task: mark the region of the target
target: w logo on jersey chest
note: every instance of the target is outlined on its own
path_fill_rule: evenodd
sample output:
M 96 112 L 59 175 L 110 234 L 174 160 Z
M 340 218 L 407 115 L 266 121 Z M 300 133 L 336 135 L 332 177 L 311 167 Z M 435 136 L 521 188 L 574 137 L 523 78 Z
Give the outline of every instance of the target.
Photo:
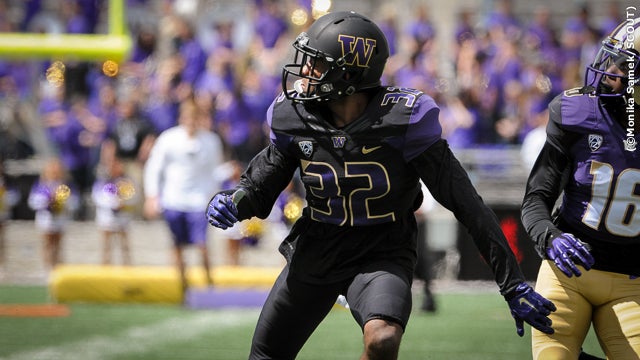
M 333 147 L 336 148 L 343 148 L 346 142 L 346 136 L 332 136 L 331 139 L 332 139 Z
M 592 152 L 598 150 L 601 146 L 603 142 L 603 137 L 602 135 L 594 134 L 589 134 L 588 139 L 589 148 L 590 148 Z

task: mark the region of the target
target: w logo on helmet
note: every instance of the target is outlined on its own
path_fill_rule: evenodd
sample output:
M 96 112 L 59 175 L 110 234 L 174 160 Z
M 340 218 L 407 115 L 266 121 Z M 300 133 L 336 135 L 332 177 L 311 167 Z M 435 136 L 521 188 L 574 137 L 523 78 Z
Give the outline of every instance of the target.
M 346 35 L 339 35 L 337 40 L 341 43 L 343 58 L 346 65 L 362 67 L 368 67 L 376 45 L 376 39 L 357 37 Z

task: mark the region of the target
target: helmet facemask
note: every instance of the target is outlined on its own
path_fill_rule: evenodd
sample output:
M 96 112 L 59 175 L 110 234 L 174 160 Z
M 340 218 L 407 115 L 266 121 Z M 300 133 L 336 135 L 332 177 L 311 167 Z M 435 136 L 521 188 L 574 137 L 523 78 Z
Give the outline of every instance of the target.
M 617 49 L 610 44 L 605 42 L 598 53 L 592 65 L 587 67 L 586 84 L 595 88 L 596 93 L 601 96 L 620 96 L 624 94 L 629 81 L 629 70 L 634 71 L 640 64 L 640 58 L 636 49 Z M 616 91 L 606 82 L 606 78 L 613 80 L 619 79 L 624 89 Z
M 635 19 L 632 23 L 624 22 L 617 27 L 602 43 L 602 45 L 593 63 L 587 67 L 585 78 L 585 85 L 593 89 L 592 92 L 599 96 L 608 97 L 618 97 L 632 95 L 636 95 L 630 93 L 629 86 L 636 87 L 640 82 L 637 78 L 640 74 L 638 67 L 640 66 L 640 58 L 639 54 L 640 40 L 635 38 L 640 35 L 639 19 Z M 611 84 L 620 80 L 620 86 L 615 89 Z M 630 80 L 634 83 L 629 84 Z
M 337 59 L 326 53 L 308 46 L 308 36 L 303 32 L 296 39 L 293 45 L 295 51 L 294 62 L 283 66 L 283 86 L 294 89 L 296 93 L 284 93 L 289 98 L 296 101 L 308 101 L 312 100 L 323 101 L 334 99 L 353 94 L 356 89 L 355 85 L 361 76 L 362 72 L 350 71 L 345 62 L 346 57 L 354 55 L 350 53 Z

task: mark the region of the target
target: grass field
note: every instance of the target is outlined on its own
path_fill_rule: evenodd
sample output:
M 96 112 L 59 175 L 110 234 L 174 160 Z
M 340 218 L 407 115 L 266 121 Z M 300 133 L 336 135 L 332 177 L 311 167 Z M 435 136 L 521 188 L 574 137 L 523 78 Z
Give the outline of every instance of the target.
M 0 317 L 0 360 L 147 360 L 175 360 L 188 359 L 231 360 L 246 359 L 252 333 L 259 309 L 190 310 L 179 306 L 161 305 L 136 305 L 70 304 L 70 315 L 59 317 Z M 435 314 L 424 314 L 415 308 L 402 343 L 400 360 L 437 359 L 475 360 L 482 359 L 530 359 L 530 327 L 526 328 L 525 338 L 516 336 L 514 323 L 502 298 L 496 293 L 460 294 L 437 294 L 438 310 Z M 320 326 L 300 353 L 298 359 L 305 360 L 358 359 L 361 349 L 361 332 L 348 312 L 337 306 Z M 47 291 L 45 287 L 33 286 L 0 286 L 0 304 L 47 304 Z M 592 354 L 602 356 L 595 337 L 590 333 L 584 348 Z

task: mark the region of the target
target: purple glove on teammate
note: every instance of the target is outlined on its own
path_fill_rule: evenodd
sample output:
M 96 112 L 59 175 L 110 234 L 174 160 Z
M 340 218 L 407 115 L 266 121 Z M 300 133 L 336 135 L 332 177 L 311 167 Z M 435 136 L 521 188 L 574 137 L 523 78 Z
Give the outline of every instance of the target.
M 587 270 L 591 269 L 594 263 L 594 259 L 585 245 L 571 234 L 567 233 L 562 233 L 562 234 L 554 238 L 550 241 L 546 250 L 546 254 L 567 277 L 578 276 L 582 275 L 581 271 L 577 268 L 576 264 L 581 265 Z
M 209 223 L 213 226 L 224 230 L 231 227 L 238 221 L 237 217 L 238 211 L 230 195 L 220 193 L 217 194 L 211 199 L 207 208 L 206 215 Z
M 547 317 L 551 312 L 556 310 L 556 306 L 551 302 L 536 292 L 527 283 L 520 283 L 516 288 L 513 296 L 507 301 L 510 308 L 512 317 L 515 318 L 517 333 L 521 338 L 524 334 L 524 321 L 541 332 L 548 334 L 553 334 L 555 330 L 551 327 L 552 321 Z

